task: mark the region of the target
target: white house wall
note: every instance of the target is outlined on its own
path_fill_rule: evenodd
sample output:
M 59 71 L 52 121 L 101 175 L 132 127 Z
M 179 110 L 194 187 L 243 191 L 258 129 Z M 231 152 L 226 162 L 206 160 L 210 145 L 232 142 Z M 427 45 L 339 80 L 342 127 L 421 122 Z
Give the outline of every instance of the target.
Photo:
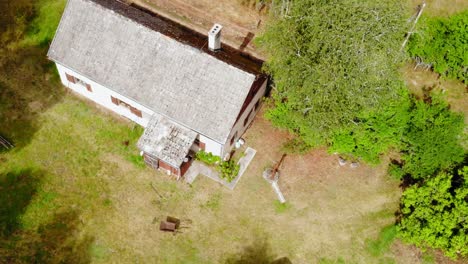
M 242 137 L 260 109 L 260 105 L 257 110 L 253 110 L 255 105 L 265 94 L 268 80 L 266 79 L 259 90 L 257 92 L 252 100 L 248 106 L 234 125 L 231 131 L 227 141 L 224 147 L 222 152 L 223 156 L 229 153 L 237 140 Z M 245 126 L 244 125 L 244 121 L 252 110 L 252 113 L 249 118 Z M 237 135 L 235 139 L 231 145 L 230 143 L 232 138 L 237 131 Z M 260 104 L 261 106 L 261 101 Z
M 86 97 L 95 102 L 129 119 L 144 127 L 146 127 L 154 111 L 143 106 L 138 103 L 115 92 L 73 71 L 58 63 L 56 64 L 60 78 L 63 84 L 75 92 Z M 200 141 L 205 143 L 205 151 L 213 153 L 215 155 L 221 156 L 222 152 L 222 144 L 200 134 Z M 111 96 L 123 101 L 124 102 L 129 104 L 142 112 L 142 116 L 141 118 L 130 112 L 130 111 L 127 107 L 115 105 L 111 100 Z M 91 85 L 92 92 L 89 92 L 86 87 L 78 83 L 75 84 L 67 80 L 66 73 L 79 79 Z
M 200 141 L 204 143 L 205 143 L 205 152 L 210 152 L 214 155 L 221 156 L 222 152 L 222 144 L 221 144 L 206 137 L 202 135 L 200 135 Z
M 148 124 L 149 120 L 154 112 L 138 103 L 115 92 L 65 67 L 57 63 L 56 63 L 60 78 L 63 84 L 75 92 L 86 97 L 99 104 L 131 120 L 144 127 Z M 134 107 L 142 112 L 142 117 L 139 117 L 134 114 L 126 107 L 112 103 L 111 96 L 116 98 Z M 66 76 L 66 73 L 79 79 L 85 82 L 91 86 L 92 92 L 88 91 L 85 86 L 79 83 L 73 83 L 69 81 Z

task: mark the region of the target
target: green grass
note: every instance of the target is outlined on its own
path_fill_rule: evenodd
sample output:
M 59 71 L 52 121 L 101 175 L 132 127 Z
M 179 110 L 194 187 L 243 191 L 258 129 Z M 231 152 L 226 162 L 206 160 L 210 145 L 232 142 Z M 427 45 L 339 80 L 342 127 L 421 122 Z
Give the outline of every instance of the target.
M 283 203 L 279 202 L 281 201 L 275 200 L 274 203 L 275 212 L 279 214 L 285 213 L 286 212 L 291 209 L 292 205 L 287 202 Z
M 29 204 L 36 194 L 38 186 L 43 176 L 41 171 L 28 168 L 28 169 L 7 171 L 0 175 L 0 236 L 4 236 L 8 237 L 22 227 L 21 218 L 25 212 Z
M 222 195 L 218 191 L 218 193 L 211 194 L 207 202 L 200 207 L 205 208 L 206 208 L 214 212 L 218 210 L 220 208 Z
M 346 262 L 341 258 L 335 259 L 331 259 L 323 258 L 319 260 L 319 264 L 345 264 Z
M 46 46 L 52 40 L 59 22 L 67 0 L 38 0 L 35 4 L 37 15 L 28 26 L 26 30 L 26 36 L 20 44 L 26 46 Z
M 382 229 L 377 240 L 372 240 L 368 241 L 367 245 L 367 249 L 370 254 L 376 257 L 381 256 L 388 251 L 396 236 L 397 232 L 396 226 L 395 225 L 391 225 Z
M 356 175 L 343 173 L 326 166 L 333 163 L 324 156 L 314 160 L 315 168 L 306 167 L 312 162 L 292 157 L 300 172 L 314 172 L 289 181 L 289 175 L 300 175 L 284 169 L 288 203 L 271 202 L 276 198 L 271 188 L 260 176 L 263 168 L 275 160 L 270 154 L 278 156 L 282 149 L 272 147 L 270 133 L 276 133 L 270 126 L 259 128 L 254 125 L 246 137 L 248 141 L 259 153 L 234 191 L 226 190 L 210 180 L 200 176 L 191 186 L 170 179 L 165 175 L 145 167 L 135 145 L 142 132 L 142 128 L 98 109 L 91 103 L 65 92 L 58 80 L 53 64 L 47 61 L 45 43 L 51 39 L 64 1 L 40 0 L 35 3 L 37 17 L 31 20 L 24 40 L 19 40 L 9 51 L 0 48 L 0 133 L 13 141 L 17 148 L 0 154 L 0 262 L 15 263 L 223 263 L 228 260 L 235 264 L 252 258 L 271 261 L 289 256 L 292 263 L 315 263 L 326 257 L 321 263 L 377 263 L 392 260 L 387 257 L 372 257 L 363 241 L 393 220 L 392 216 L 384 212 L 396 207 L 398 186 L 383 178 L 380 171 L 355 169 Z M 168 215 L 182 218 L 186 228 L 176 235 L 159 232 L 157 222 Z M 387 237 L 373 242 L 379 250 L 388 247 Z M 386 200 L 383 205 L 368 205 L 375 201 Z M 264 236 L 266 242 L 255 240 Z M 162 199 L 150 186 L 156 188 Z

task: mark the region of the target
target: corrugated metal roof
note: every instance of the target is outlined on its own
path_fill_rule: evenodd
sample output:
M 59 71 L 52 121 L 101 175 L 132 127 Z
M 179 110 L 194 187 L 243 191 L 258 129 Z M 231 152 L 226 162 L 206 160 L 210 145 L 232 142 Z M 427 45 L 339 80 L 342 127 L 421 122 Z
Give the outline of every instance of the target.
M 138 147 L 146 153 L 156 157 L 173 166 L 179 168 L 187 155 L 197 135 L 198 134 L 177 124 L 160 115 L 154 114 L 150 120 L 146 128 L 144 133 L 137 143 Z
M 252 73 L 230 64 L 194 47 L 154 30 L 155 24 L 167 29 L 166 21 L 158 20 L 137 9 L 129 11 L 133 16 L 139 12 L 139 16 L 152 21 L 151 28 L 147 25 L 143 25 L 123 15 L 122 10 L 132 8 L 121 3 L 109 0 L 69 0 L 55 37 L 48 54 L 49 58 L 87 77 L 100 84 L 140 103 L 148 108 L 216 141 L 224 144 L 256 76 Z M 117 12 L 100 4 L 111 2 L 123 9 Z

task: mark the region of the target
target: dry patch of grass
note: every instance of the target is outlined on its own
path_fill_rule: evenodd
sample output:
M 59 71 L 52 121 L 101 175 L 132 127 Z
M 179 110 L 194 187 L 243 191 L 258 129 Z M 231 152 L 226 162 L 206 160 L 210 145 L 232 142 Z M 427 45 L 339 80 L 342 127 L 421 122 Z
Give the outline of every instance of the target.
M 321 259 L 343 259 L 347 261 L 363 263 L 384 258 L 395 258 L 391 251 L 379 257 L 372 256 L 367 250 L 367 240 L 377 238 L 381 228 L 394 222 L 393 213 L 398 207 L 399 184 L 386 178 L 384 167 L 368 167 L 363 165 L 356 169 L 339 166 L 335 157 L 321 149 L 304 156 L 288 156 L 282 170 L 280 185 L 288 201 L 286 208 L 279 208 L 273 190 L 261 176 L 263 169 L 277 161 L 281 155 L 281 146 L 287 135 L 272 126 L 259 116 L 245 137 L 249 145 L 257 149 L 258 154 L 235 190 L 231 191 L 204 177 L 199 177 L 192 186 L 172 180 L 167 176 L 147 168 L 141 168 L 127 160 L 127 156 L 138 152 L 134 146 L 140 132 L 130 123 L 98 109 L 90 103 L 79 100 L 73 95 L 66 94 L 56 105 L 51 107 L 40 116 L 40 126 L 27 146 L 15 151 L 1 154 L 3 162 L 0 173 L 31 166 L 43 172 L 41 184 L 20 218 L 20 227 L 32 232 L 54 220 L 59 212 L 77 212 L 73 219 L 73 233 L 78 245 L 85 243 L 89 259 L 95 263 L 131 262 L 182 263 L 217 263 L 236 260 L 253 255 L 260 260 L 287 257 L 294 263 L 317 262 Z M 168 215 L 181 218 L 186 229 L 176 236 L 158 231 L 158 223 Z M 130 148 L 121 143 L 130 139 Z
M 462 11 L 468 9 L 468 2 L 465 0 L 426 0 L 426 7 L 424 13 L 431 16 L 449 16 Z M 409 0 L 408 4 L 409 3 L 411 7 L 415 7 L 424 1 L 418 0 Z

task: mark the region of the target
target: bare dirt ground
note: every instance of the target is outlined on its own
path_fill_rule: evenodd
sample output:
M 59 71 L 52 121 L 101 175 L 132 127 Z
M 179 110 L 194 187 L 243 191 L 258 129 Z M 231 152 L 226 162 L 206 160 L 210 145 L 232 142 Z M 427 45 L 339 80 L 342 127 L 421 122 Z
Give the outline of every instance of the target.
M 223 24 L 222 37 L 222 41 L 230 46 L 241 49 L 261 59 L 263 55 L 257 51 L 251 40 L 261 31 L 266 16 L 264 12 L 259 12 L 254 8 L 250 8 L 240 5 L 236 0 L 219 0 L 215 1 L 209 0 L 130 0 L 131 2 L 147 8 L 162 15 L 170 18 L 201 33 L 206 34 L 215 23 Z
M 426 0 L 426 8 L 424 13 L 433 16 L 449 16 L 458 12 L 468 9 L 468 1 L 464 0 Z M 411 7 L 415 7 L 424 1 L 418 0 L 409 0 L 408 2 Z

